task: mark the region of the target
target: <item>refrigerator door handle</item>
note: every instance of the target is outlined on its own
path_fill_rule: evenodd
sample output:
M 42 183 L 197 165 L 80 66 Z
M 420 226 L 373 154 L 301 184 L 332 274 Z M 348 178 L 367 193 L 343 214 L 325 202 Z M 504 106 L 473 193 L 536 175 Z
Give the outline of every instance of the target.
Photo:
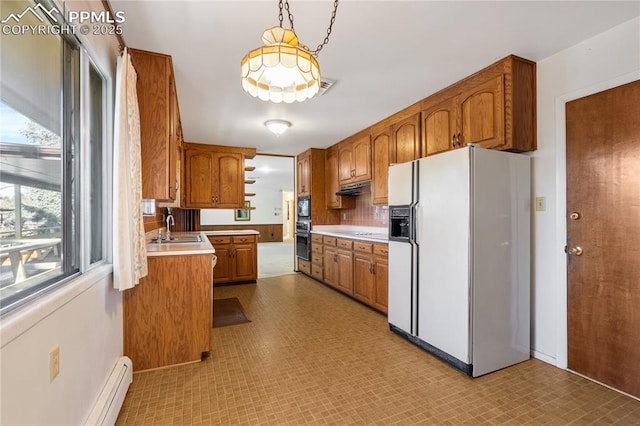
M 422 232 L 421 223 L 420 217 L 422 212 L 422 206 L 418 203 L 412 207 L 411 216 L 412 229 L 411 230 L 411 240 L 420 246 L 420 236 Z

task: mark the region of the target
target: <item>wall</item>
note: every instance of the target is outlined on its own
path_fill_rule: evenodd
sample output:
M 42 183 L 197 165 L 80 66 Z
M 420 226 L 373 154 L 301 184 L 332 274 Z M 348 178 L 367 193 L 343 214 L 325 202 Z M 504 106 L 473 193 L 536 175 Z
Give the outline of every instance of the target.
M 538 62 L 537 67 L 537 109 L 538 151 L 531 153 L 533 164 L 533 197 L 546 196 L 546 212 L 534 212 L 532 234 L 534 242 L 533 252 L 532 299 L 532 348 L 536 357 L 563 368 L 567 367 L 566 304 L 566 258 L 563 250 L 566 239 L 566 192 L 565 125 L 564 106 L 566 102 L 608 89 L 640 78 L 640 17 L 630 21 Z
M 57 424 L 62 425 L 81 424 L 89 414 L 116 361 L 123 354 L 122 339 L 122 296 L 112 285 L 112 266 L 106 264 L 87 273 L 55 291 L 5 317 L 0 320 L 0 368 L 2 375 L 0 386 L 0 424 Z M 115 67 L 118 46 L 115 37 L 97 36 L 90 40 L 83 36 L 79 35 L 100 69 L 110 81 L 110 97 L 107 110 L 112 110 Z M 60 375 L 49 384 L 49 350 L 56 345 L 60 345 Z M 65 3 L 74 10 L 88 10 L 101 8 L 101 2 L 74 1 Z M 113 140 L 110 124 L 107 130 L 107 140 Z

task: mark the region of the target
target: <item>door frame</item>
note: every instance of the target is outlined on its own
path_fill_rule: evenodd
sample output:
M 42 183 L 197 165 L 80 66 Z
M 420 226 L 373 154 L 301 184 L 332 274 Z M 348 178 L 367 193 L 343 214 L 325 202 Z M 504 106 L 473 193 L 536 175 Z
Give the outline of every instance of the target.
M 567 200 L 567 194 L 566 139 L 566 103 L 597 93 L 639 80 L 640 75 L 635 71 L 612 79 L 603 81 L 578 90 L 573 91 L 557 97 L 555 101 L 555 115 L 556 127 L 555 131 L 556 149 L 556 248 L 556 272 L 559 285 L 556 292 L 557 310 L 556 358 L 554 363 L 558 368 L 568 369 L 568 328 L 567 323 L 568 311 L 567 307 L 568 297 L 567 262 L 566 255 L 563 250 L 566 244 L 567 232 L 566 218 Z

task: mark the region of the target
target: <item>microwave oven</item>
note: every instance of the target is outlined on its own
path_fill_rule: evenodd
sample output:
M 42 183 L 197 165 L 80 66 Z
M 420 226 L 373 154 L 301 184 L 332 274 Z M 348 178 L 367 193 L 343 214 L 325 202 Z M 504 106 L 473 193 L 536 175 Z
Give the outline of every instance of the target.
M 299 196 L 297 199 L 297 218 L 300 220 L 311 220 L 311 211 L 310 196 Z

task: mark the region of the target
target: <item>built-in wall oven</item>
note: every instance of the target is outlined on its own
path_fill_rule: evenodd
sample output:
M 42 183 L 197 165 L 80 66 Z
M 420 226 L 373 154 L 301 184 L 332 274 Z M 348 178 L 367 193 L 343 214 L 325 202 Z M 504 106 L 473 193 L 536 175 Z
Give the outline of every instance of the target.
M 310 221 L 297 221 L 296 224 L 296 255 L 301 259 L 309 261 L 311 253 L 311 246 L 310 233 L 311 225 Z

